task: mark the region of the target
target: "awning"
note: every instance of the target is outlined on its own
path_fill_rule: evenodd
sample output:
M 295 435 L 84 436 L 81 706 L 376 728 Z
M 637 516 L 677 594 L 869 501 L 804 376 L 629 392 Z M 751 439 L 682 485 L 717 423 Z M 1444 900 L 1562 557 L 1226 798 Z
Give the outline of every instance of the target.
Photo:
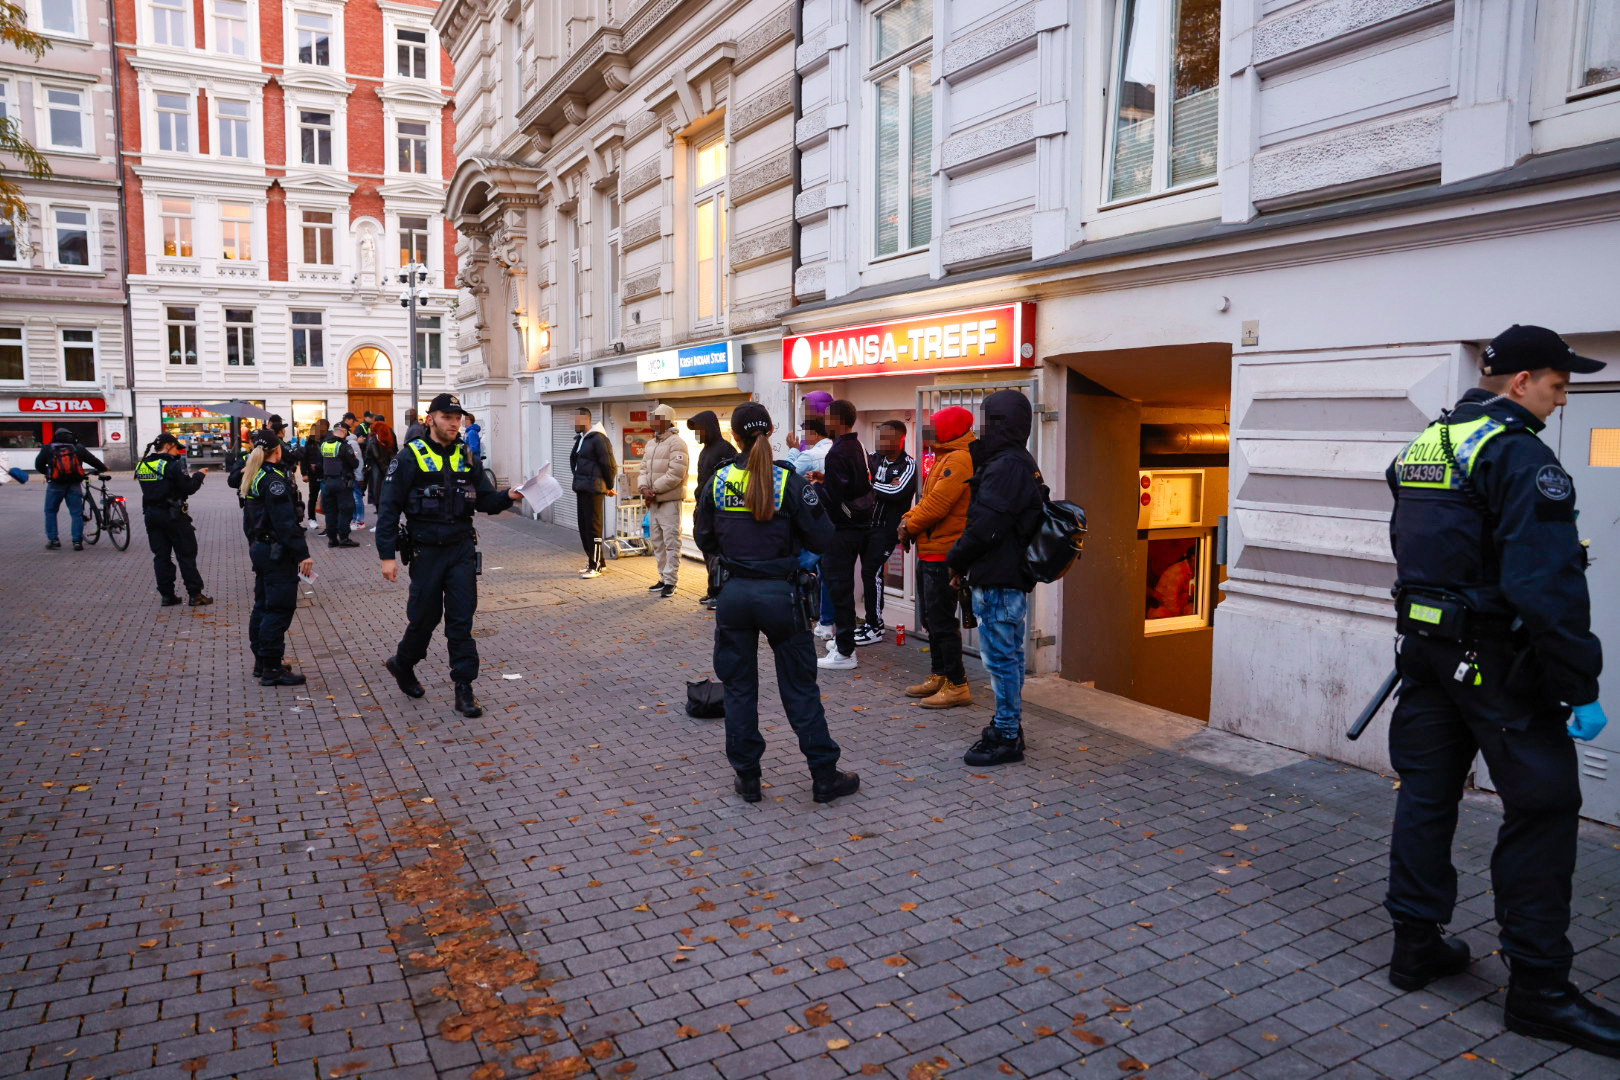
M 233 400 L 224 402 L 208 404 L 200 404 L 195 407 L 217 414 L 249 419 L 268 420 L 270 415 L 267 411 L 249 402 L 240 400 Z

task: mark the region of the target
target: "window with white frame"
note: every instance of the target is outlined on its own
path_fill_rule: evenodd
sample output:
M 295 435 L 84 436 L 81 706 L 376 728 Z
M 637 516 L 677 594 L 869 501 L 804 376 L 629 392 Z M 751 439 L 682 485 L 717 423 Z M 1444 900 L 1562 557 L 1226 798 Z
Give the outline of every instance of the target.
M 565 227 L 569 262 L 566 282 L 568 301 L 568 345 L 571 354 L 578 355 L 581 347 L 581 326 L 583 315 L 583 291 L 581 287 L 581 261 L 579 220 L 576 213 L 568 213 L 566 217 Z
M 397 145 L 398 171 L 405 173 L 426 174 L 428 170 L 428 136 L 429 126 L 427 122 L 400 120 L 397 123 Z
M 932 0 L 900 0 L 874 13 L 871 30 L 871 57 L 868 69 L 873 109 L 873 257 L 882 258 L 928 247 L 932 228 L 932 87 L 931 72 Z
M 442 366 L 442 326 L 441 315 L 419 315 L 416 320 L 416 337 L 417 361 L 420 368 L 430 370 L 440 370 Z
M 216 148 L 217 156 L 247 160 L 251 155 L 249 136 L 250 102 L 225 99 L 216 99 L 215 104 L 218 133 Z
M 324 367 L 324 317 L 322 311 L 294 310 L 291 315 L 293 346 L 293 367 Z
M 57 207 L 52 209 L 52 243 L 53 265 L 57 267 L 79 267 L 88 268 L 92 266 L 90 240 L 91 212 L 86 209 Z
M 314 265 L 333 265 L 335 261 L 334 230 L 334 212 L 329 210 L 304 210 L 301 215 L 303 247 L 303 263 Z
M 250 261 L 253 257 L 253 209 L 249 204 L 219 203 L 221 241 L 221 258 L 235 261 Z
M 1578 33 L 1577 62 L 1575 89 L 1580 90 L 1620 88 L 1620 5 L 1611 0 L 1584 0 L 1581 25 Z
M 295 17 L 298 63 L 316 66 L 331 66 L 331 51 L 332 19 L 330 15 L 304 11 L 298 11 Z
M 23 328 L 19 325 L 0 325 L 0 381 L 21 382 L 26 379 L 26 370 Z
M 183 94 L 158 92 L 155 96 L 155 103 L 158 133 L 158 146 L 159 150 L 183 153 L 190 153 L 190 114 L 191 98 Z
M 0 217 L 0 264 L 18 264 L 22 262 L 22 246 L 20 242 L 18 223 L 10 218 Z
M 620 203 L 614 192 L 610 191 L 603 195 L 602 218 L 605 227 L 600 231 L 603 238 L 601 264 L 604 270 L 604 304 L 606 340 L 610 343 L 618 340 L 620 333 L 620 321 L 622 298 L 619 261 L 620 243 Z
M 214 51 L 224 54 L 241 57 L 248 56 L 248 12 L 245 0 L 213 0 Z
M 198 364 L 196 310 L 194 306 L 171 306 L 166 306 L 165 317 L 168 348 L 168 364 L 172 366 L 194 366 Z
M 86 35 L 86 27 L 81 19 L 80 0 L 39 0 L 40 30 L 47 34 L 81 37 Z
M 16 119 L 14 114 L 15 110 L 11 95 L 11 83 L 7 80 L 0 77 L 0 120 L 12 120 Z
M 720 321 L 724 309 L 726 272 L 724 250 L 726 241 L 725 186 L 728 172 L 726 143 L 723 136 L 695 145 L 693 156 L 693 218 L 692 237 L 694 288 L 694 315 L 696 325 L 712 325 Z
M 46 113 L 46 148 L 61 150 L 87 150 L 91 148 L 90 132 L 91 128 L 88 112 L 88 91 L 66 87 L 44 86 Z
M 160 217 L 163 239 L 163 255 L 173 257 L 190 258 L 194 256 L 193 241 L 193 205 L 190 200 L 172 199 L 161 199 L 160 204 Z
M 1105 198 L 1114 201 L 1144 197 L 1212 180 L 1217 170 L 1220 0 L 1117 0 Z
M 332 165 L 332 113 L 307 110 L 299 110 L 299 122 L 301 161 L 305 164 Z
M 225 308 L 225 324 L 226 361 L 228 366 L 255 366 L 254 310 L 250 308 Z
M 93 383 L 97 382 L 95 332 L 90 329 L 64 329 L 60 330 L 61 353 L 64 381 L 68 383 Z
M 154 44 L 185 48 L 188 44 L 189 3 L 185 0 L 152 0 L 151 11 Z
M 399 267 L 404 267 L 416 264 L 431 266 L 429 239 L 429 218 L 425 216 L 401 216 L 398 220 L 399 248 Z
M 428 75 L 428 35 L 425 30 L 400 27 L 395 29 L 396 45 L 396 71 L 401 78 L 426 79 Z

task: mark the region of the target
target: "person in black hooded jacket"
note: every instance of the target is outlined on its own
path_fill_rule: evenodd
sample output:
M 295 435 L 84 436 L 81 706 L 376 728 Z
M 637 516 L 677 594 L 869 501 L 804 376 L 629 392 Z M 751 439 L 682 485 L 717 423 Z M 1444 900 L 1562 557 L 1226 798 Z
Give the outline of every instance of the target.
M 1029 537 L 1025 523 L 1044 497 L 1039 468 L 1026 447 L 1032 428 L 1032 405 L 1022 392 L 1010 389 L 994 392 L 982 403 L 983 421 L 965 529 L 946 558 L 953 580 L 971 586 L 980 640 L 981 659 L 989 671 L 997 705 L 993 721 L 963 757 L 967 765 L 988 766 L 1024 760 L 1021 705 L 1029 595 L 1037 584 L 1024 556 Z
M 723 465 L 737 456 L 737 450 L 724 436 L 716 413 L 711 410 L 703 410 L 688 419 L 685 424 L 695 435 L 702 447 L 696 465 L 696 491 L 701 492 L 706 490 L 715 472 Z M 719 566 L 718 557 L 706 555 L 707 573 L 707 591 L 699 601 L 706 609 L 713 610 L 717 603 L 719 588 L 717 576 Z

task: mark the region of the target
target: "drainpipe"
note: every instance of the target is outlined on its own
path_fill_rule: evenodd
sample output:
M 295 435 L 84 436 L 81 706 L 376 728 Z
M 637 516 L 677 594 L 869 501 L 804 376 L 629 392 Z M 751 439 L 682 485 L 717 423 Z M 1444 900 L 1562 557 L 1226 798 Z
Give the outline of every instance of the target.
M 803 29 L 803 3 L 796 2 L 792 5 L 793 19 L 793 46 L 792 115 L 794 126 L 791 166 L 790 273 L 789 303 L 791 308 L 797 305 L 796 286 L 796 274 L 800 267 L 801 229 L 796 210 L 796 200 L 801 188 L 801 168 L 802 152 L 797 143 L 796 125 L 802 114 L 802 76 L 797 67 L 797 50 L 802 43 Z
M 140 445 L 135 397 L 131 300 L 129 277 L 130 264 L 127 201 L 125 173 L 120 67 L 121 54 L 118 45 L 118 24 L 113 0 L 107 0 L 112 81 L 115 146 L 114 154 L 117 176 L 118 210 L 123 301 L 123 336 L 126 385 L 129 393 L 128 448 L 132 461 L 138 457 L 137 449 Z

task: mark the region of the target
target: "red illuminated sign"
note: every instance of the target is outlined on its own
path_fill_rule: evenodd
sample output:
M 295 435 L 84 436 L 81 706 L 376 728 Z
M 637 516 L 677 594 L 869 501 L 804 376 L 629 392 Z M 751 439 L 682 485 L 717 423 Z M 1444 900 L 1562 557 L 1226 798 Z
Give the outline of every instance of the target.
M 106 410 L 105 400 L 99 397 L 81 398 L 59 398 L 21 397 L 19 401 L 19 411 L 25 412 L 50 413 L 58 415 L 100 413 Z
M 898 374 L 921 374 L 984 369 L 1033 367 L 1035 355 L 1033 303 L 1018 303 L 918 317 L 787 337 L 783 343 L 784 378 L 789 381 L 839 379 Z

